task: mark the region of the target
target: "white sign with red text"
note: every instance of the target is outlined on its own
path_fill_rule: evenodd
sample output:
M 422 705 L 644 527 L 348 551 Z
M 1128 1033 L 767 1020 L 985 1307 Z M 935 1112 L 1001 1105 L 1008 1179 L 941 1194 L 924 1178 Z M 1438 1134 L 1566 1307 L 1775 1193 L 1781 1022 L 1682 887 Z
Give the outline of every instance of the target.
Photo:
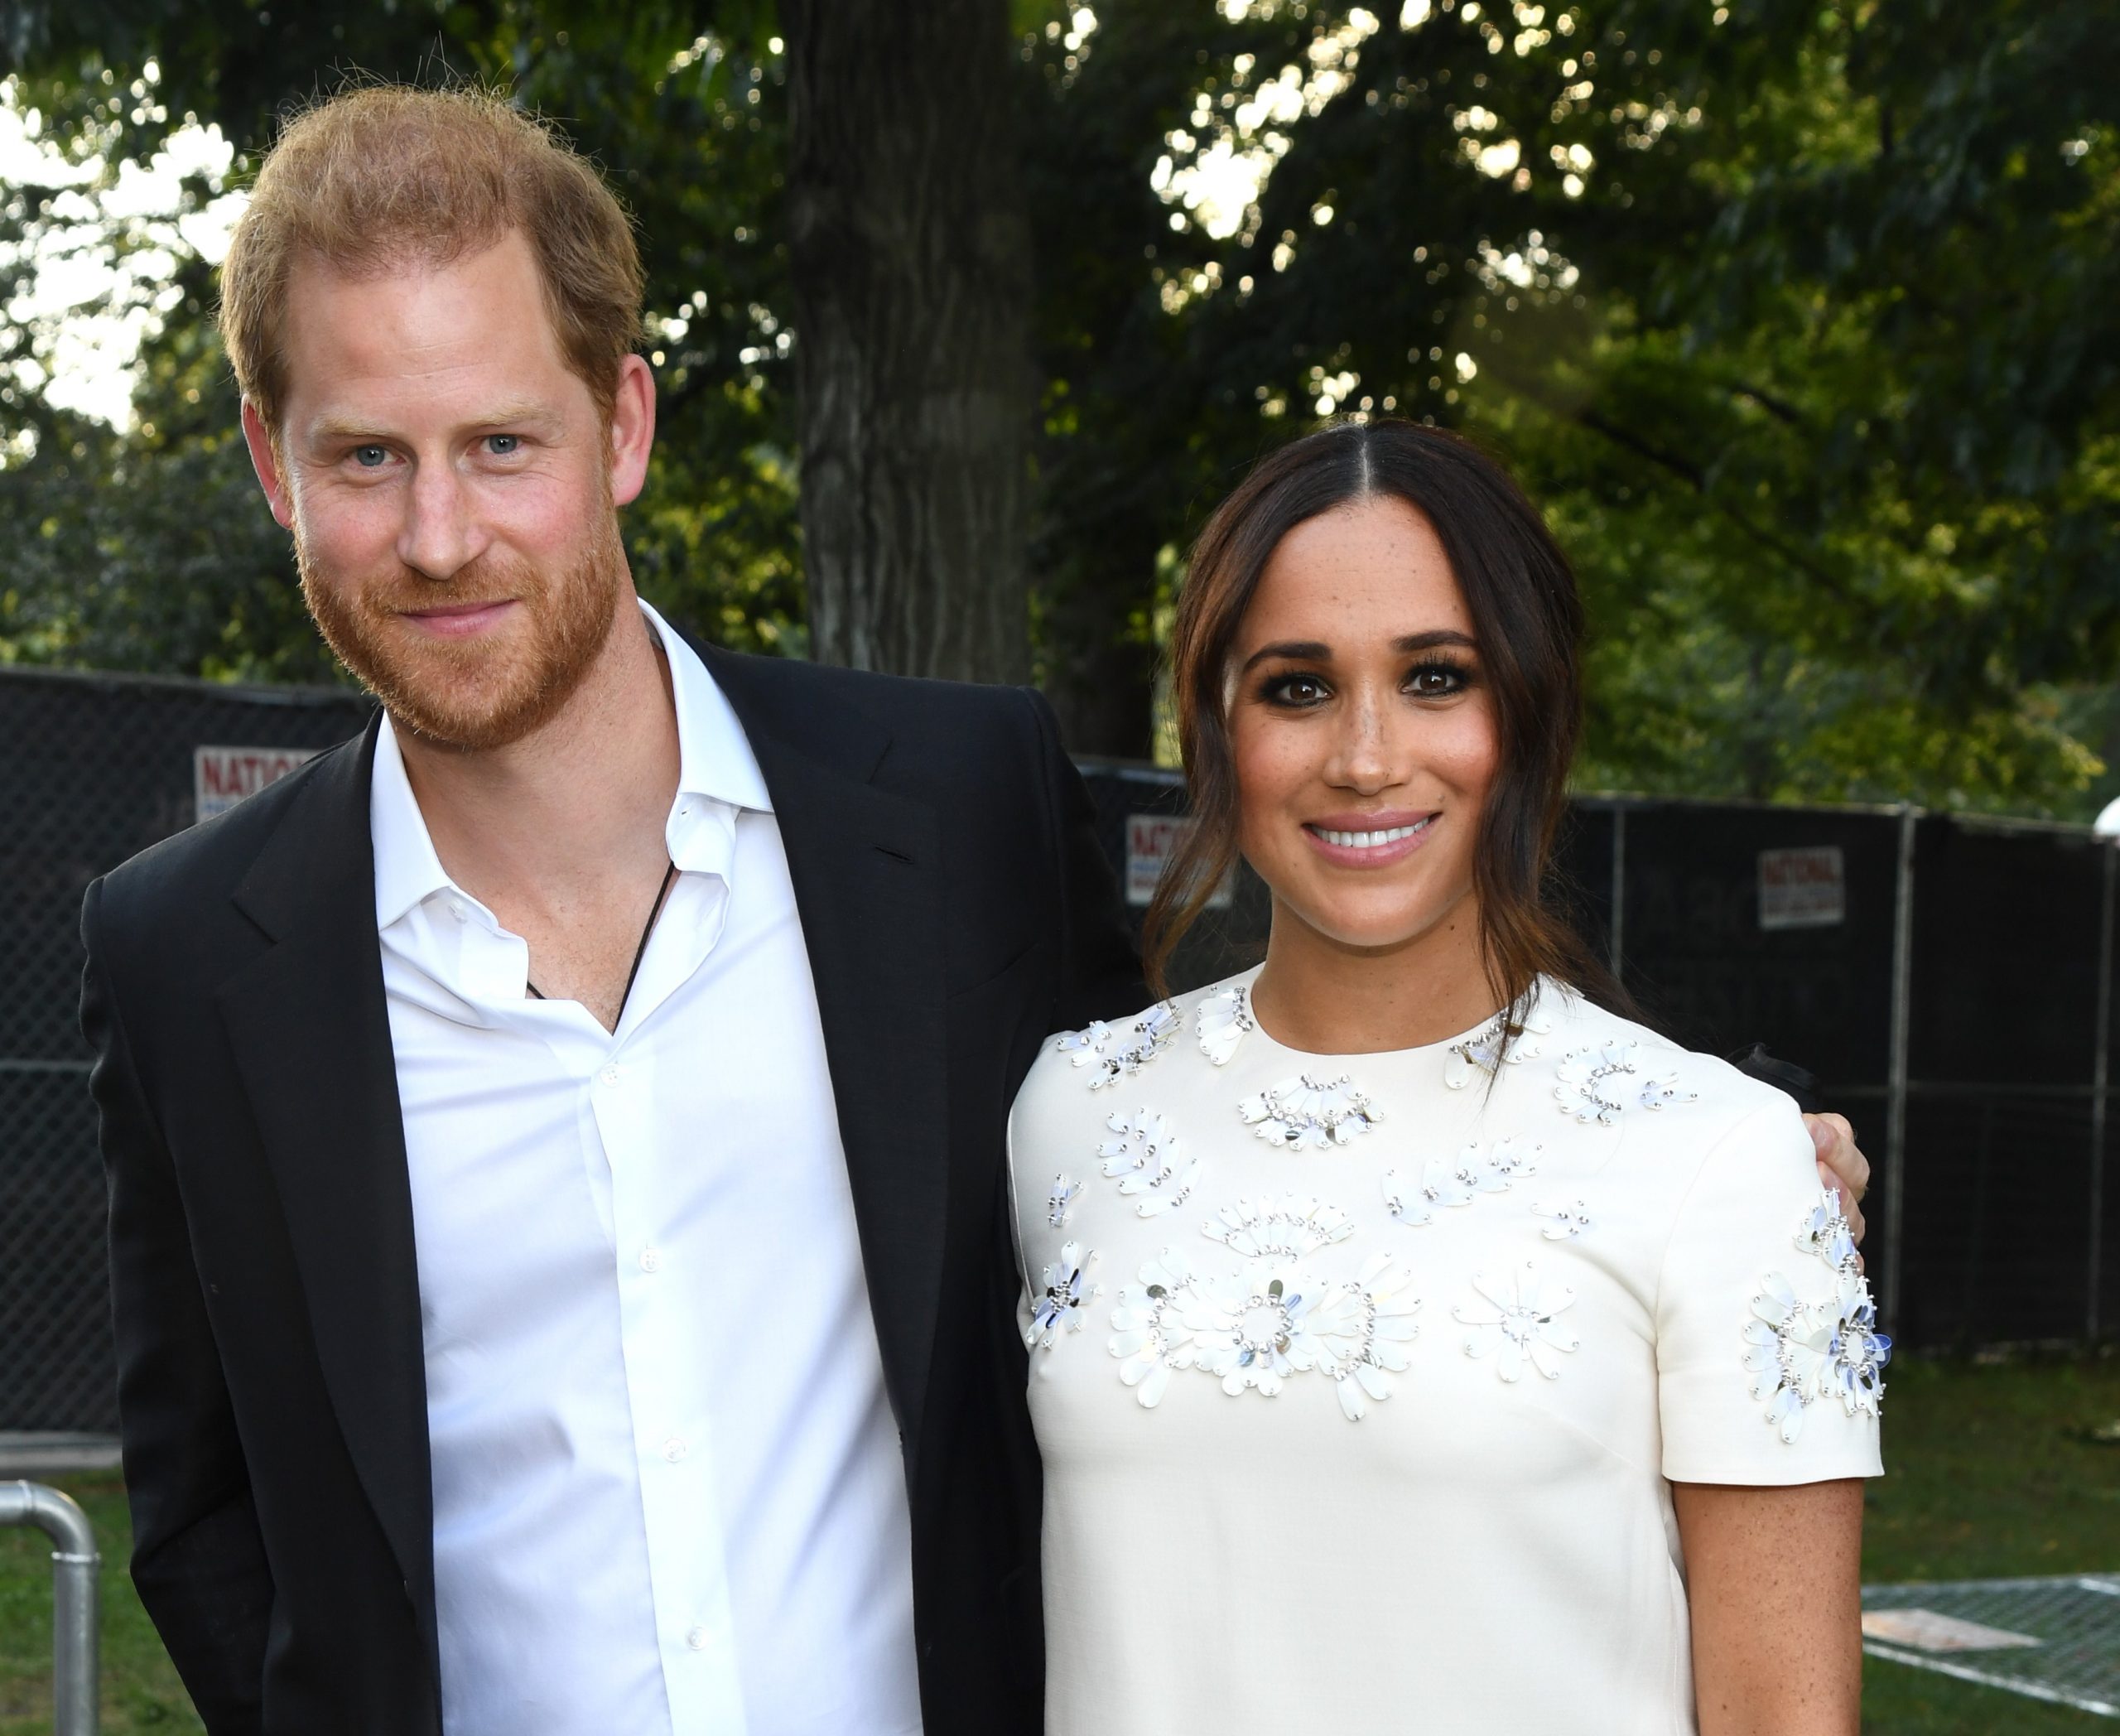
M 202 745 L 194 748 L 195 818 L 201 821 L 226 810 L 247 796 L 256 793 L 316 756 L 320 749 Z
M 1126 897 L 1130 906 L 1146 907 L 1152 900 L 1163 873 L 1194 822 L 1190 817 L 1135 813 L 1126 817 Z M 1209 908 L 1226 908 L 1231 901 L 1231 885 L 1226 877 L 1208 901 Z
M 1845 921 L 1847 904 L 1843 851 L 1838 846 L 1765 851 L 1759 856 L 1759 917 L 1761 928 L 1769 930 L 1837 925 Z

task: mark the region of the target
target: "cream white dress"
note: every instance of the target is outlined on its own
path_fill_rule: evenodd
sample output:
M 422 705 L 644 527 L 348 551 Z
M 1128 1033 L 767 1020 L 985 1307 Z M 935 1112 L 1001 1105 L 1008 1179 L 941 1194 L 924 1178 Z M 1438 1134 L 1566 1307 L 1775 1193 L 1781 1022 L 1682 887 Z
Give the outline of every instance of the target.
M 1043 1556 L 1049 1736 L 1402 1736 L 1409 1732 L 1681 1733 L 1694 1729 L 1684 1570 L 1667 1480 L 1774 1486 L 1879 1473 L 1880 1337 L 1843 1218 L 1819 1186 L 1811 1143 L 1787 1097 L 1545 982 L 1502 1063 L 1493 1026 L 1404 1052 L 1321 1057 L 1280 1046 L 1250 1015 L 1250 972 L 1120 1023 L 1048 1040 L 1014 1106 L 1010 1160 L 1032 1411 L 1045 1471 Z

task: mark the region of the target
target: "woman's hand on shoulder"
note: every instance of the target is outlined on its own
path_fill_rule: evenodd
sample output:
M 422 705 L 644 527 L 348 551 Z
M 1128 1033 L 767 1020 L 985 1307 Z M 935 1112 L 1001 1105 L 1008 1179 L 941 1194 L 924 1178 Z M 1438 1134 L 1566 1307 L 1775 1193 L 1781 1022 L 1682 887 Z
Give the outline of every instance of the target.
M 1819 1176 L 1823 1185 L 1838 1190 L 1853 1240 L 1861 1243 L 1866 1227 L 1859 1203 L 1868 1189 L 1872 1168 L 1857 1145 L 1852 1126 L 1843 1116 L 1829 1114 L 1807 1114 L 1803 1117 L 1817 1150 Z

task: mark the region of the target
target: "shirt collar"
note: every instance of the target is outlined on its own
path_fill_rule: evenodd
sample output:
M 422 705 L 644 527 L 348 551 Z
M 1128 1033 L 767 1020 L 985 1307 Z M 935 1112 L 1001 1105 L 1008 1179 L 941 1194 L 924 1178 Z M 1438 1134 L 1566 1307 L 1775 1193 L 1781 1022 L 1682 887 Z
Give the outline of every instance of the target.
M 378 930 L 387 929 L 426 898 L 452 885 L 440 861 L 407 776 L 389 716 L 381 717 L 372 772 L 370 823 Z
M 772 813 L 771 797 L 735 712 L 696 651 L 644 600 L 639 606 L 662 644 L 668 662 L 680 744 L 680 782 L 667 829 L 672 860 L 682 870 L 726 873 L 735 809 Z M 381 717 L 372 774 L 370 822 L 378 930 L 387 929 L 437 891 L 456 890 L 439 858 L 410 783 L 389 716 Z
M 755 758 L 735 711 L 695 650 L 644 600 L 639 607 L 662 644 L 670 668 L 681 753 L 679 796 L 698 795 L 744 809 L 770 813 L 773 805 Z

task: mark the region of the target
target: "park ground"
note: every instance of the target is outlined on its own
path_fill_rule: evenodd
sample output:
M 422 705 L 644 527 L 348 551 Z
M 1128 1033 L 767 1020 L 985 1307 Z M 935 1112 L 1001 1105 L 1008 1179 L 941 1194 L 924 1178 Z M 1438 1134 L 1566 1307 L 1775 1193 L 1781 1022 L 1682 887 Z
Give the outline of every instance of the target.
M 1906 1360 L 1895 1368 L 1886 1425 L 1888 1478 L 1870 1485 L 1865 1544 L 1866 1583 L 2120 1571 L 2120 1357 L 1983 1362 Z M 108 1736 L 198 1731 L 200 1728 L 122 1569 L 129 1537 L 121 1484 L 110 1474 L 65 1480 L 94 1521 L 107 1563 L 104 1587 L 104 1729 Z M 1863 1727 L 1867 1736 L 2090 1736 L 2115 1729 L 2113 1721 L 1874 1659 L 1867 1664 Z M 36 1534 L 0 1531 L 0 1736 L 48 1736 L 50 1724 L 48 1547 Z

